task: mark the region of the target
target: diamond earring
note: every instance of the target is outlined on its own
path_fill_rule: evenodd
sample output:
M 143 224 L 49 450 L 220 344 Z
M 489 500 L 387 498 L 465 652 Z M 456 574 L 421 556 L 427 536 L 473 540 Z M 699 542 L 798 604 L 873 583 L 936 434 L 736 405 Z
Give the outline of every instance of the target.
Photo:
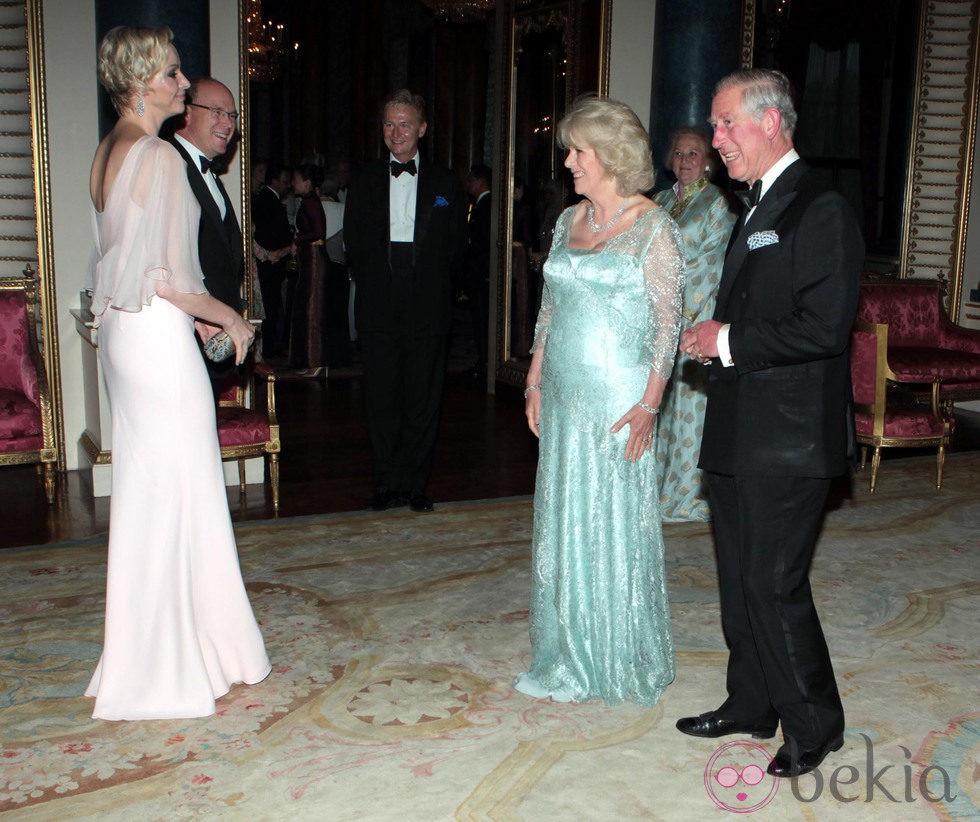
M 143 118 L 145 111 L 145 105 L 142 96 L 137 99 L 137 101 L 134 108 L 136 115 Z

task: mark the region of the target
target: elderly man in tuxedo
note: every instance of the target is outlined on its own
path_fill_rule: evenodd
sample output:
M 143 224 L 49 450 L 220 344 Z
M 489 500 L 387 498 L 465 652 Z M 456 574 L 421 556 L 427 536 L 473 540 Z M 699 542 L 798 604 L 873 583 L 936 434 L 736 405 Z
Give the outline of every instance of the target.
M 374 460 L 374 493 L 367 506 L 378 511 L 406 502 L 417 512 L 434 510 L 427 493 L 438 428 L 452 304 L 452 281 L 460 266 L 466 245 L 466 200 L 455 174 L 422 158 L 417 146 L 427 127 L 424 98 L 405 89 L 393 93 L 382 106 L 382 131 L 390 155 L 367 165 L 352 181 L 345 204 L 344 235 L 351 272 L 356 284 L 355 313 L 363 365 L 366 413 Z
M 224 170 L 220 160 L 227 151 L 236 129 L 238 117 L 233 96 L 226 86 L 211 78 L 201 78 L 191 82 L 185 97 L 186 110 L 181 125 L 170 140 L 185 160 L 187 176 L 192 190 L 201 207 L 198 239 L 199 255 L 205 286 L 211 295 L 238 311 L 243 308 L 241 289 L 244 269 L 242 235 L 239 223 L 228 196 L 216 171 Z M 234 366 L 233 357 L 217 364 L 205 358 L 211 378 L 226 376 Z
M 854 452 L 848 342 L 856 310 L 864 246 L 856 221 L 845 201 L 802 161 L 792 146 L 796 117 L 788 80 L 780 72 L 750 68 L 720 80 L 710 109 L 714 143 L 732 178 L 750 183 L 749 201 L 729 243 L 713 319 L 699 323 L 682 334 L 681 349 L 710 368 L 706 416 L 699 465 L 707 473 L 717 552 L 723 630 L 729 649 L 726 701 L 716 710 L 676 722 L 680 731 L 705 738 L 741 733 L 769 739 L 781 724 L 784 742 L 768 767 L 771 775 L 790 778 L 810 771 L 843 745 L 844 714 L 827 646 L 812 599 L 808 572 L 832 476 L 844 473 Z

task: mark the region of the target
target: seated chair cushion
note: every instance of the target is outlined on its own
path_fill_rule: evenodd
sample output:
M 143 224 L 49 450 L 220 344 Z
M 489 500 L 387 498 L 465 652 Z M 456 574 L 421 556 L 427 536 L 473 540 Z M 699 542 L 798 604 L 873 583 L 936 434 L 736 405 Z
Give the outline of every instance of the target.
M 935 418 L 929 409 L 900 409 L 885 412 L 883 437 L 911 437 L 918 438 L 941 437 L 944 432 L 943 423 Z M 868 413 L 855 413 L 855 427 L 858 435 L 868 438 L 873 437 L 873 416 Z
M 37 375 L 30 355 L 27 310 L 23 291 L 0 292 L 0 389 L 7 389 L 20 393 L 37 405 L 38 399 L 38 386 Z
M 0 451 L 31 450 L 35 447 L 40 447 L 40 440 L 42 432 L 42 424 L 40 412 L 37 406 L 21 393 L 5 389 L 0 390 Z M 38 446 L 12 447 L 12 441 L 26 438 L 37 438 Z
M 900 381 L 930 383 L 934 376 L 940 376 L 945 384 L 954 382 L 973 381 L 980 380 L 980 353 L 976 353 L 931 347 L 911 347 L 891 344 L 891 325 L 889 331 L 888 363 Z
M 220 406 L 216 410 L 219 441 L 221 447 L 255 444 L 265 442 L 270 439 L 270 432 L 268 419 L 261 414 L 249 409 L 235 406 Z

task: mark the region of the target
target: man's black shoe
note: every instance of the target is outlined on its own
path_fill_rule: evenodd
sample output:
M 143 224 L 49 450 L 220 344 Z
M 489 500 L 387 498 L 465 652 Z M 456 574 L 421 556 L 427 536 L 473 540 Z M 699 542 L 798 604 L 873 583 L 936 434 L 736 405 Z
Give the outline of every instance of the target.
M 796 757 L 791 756 L 793 746 L 787 742 L 779 749 L 767 768 L 767 772 L 774 777 L 789 778 L 800 776 L 816 769 L 830 752 L 839 750 L 843 745 L 843 736 L 839 734 L 814 748 L 802 752 Z
M 775 736 L 776 724 L 741 722 L 720 717 L 714 710 L 695 717 L 687 717 L 679 719 L 676 723 L 677 729 L 686 734 L 699 737 L 714 738 L 734 734 L 748 735 L 756 739 L 767 739 Z
M 417 512 L 432 512 L 434 508 L 433 502 L 423 494 L 413 494 L 409 499 L 409 506 L 412 511 Z

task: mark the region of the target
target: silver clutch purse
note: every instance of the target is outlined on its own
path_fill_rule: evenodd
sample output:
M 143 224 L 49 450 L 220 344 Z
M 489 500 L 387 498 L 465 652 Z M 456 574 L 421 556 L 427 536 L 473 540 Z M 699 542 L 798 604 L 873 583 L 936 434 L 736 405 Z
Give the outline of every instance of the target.
M 206 357 L 212 361 L 216 362 L 220 362 L 235 354 L 235 346 L 233 341 L 229 335 L 224 331 L 221 331 L 211 336 L 204 345 L 204 352 Z

